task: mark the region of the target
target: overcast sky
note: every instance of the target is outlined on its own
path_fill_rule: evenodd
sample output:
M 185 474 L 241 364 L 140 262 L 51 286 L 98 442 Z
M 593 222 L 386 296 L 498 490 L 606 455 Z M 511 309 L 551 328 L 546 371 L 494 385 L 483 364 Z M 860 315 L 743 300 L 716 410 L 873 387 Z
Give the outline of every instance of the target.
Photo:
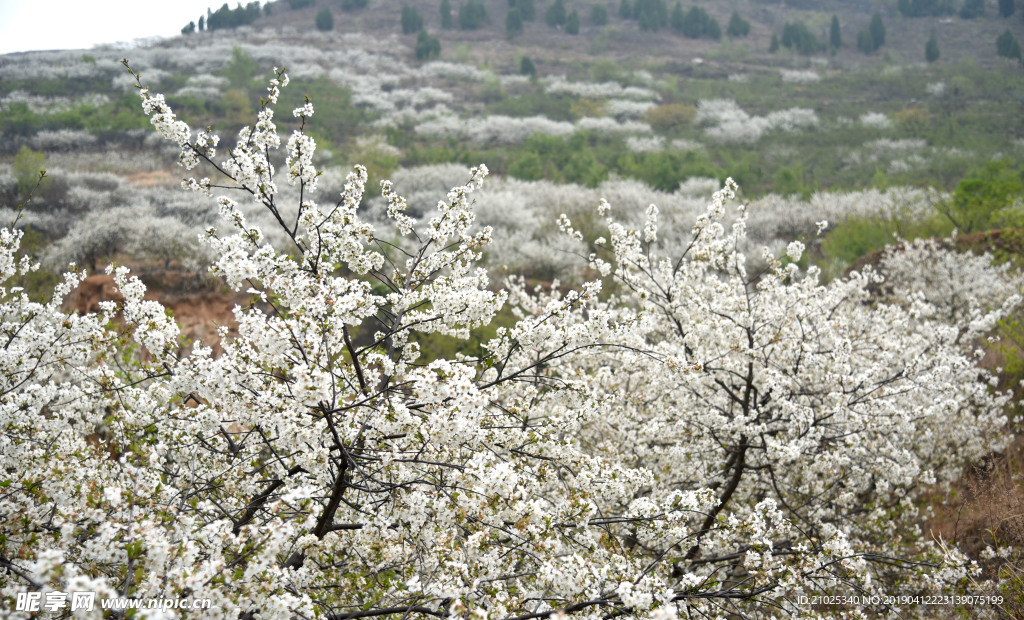
M 205 14 L 208 7 L 215 9 L 223 5 L 223 0 L 215 3 L 210 0 L 175 0 L 158 2 L 151 0 L 0 0 L 0 54 L 20 51 L 62 49 L 87 49 L 97 44 L 123 42 L 156 36 L 172 36 L 180 33 L 181 27 Z M 232 0 L 229 6 L 234 7 L 238 0 Z

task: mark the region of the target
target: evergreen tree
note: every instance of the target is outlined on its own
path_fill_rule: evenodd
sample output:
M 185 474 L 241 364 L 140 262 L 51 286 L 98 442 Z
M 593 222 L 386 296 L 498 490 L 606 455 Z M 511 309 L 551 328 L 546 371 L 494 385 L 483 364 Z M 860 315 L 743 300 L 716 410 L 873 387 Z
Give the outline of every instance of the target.
M 633 8 L 630 0 L 621 0 L 619 8 L 619 14 L 620 18 L 625 19 L 633 19 Z
M 423 29 L 423 18 L 416 8 L 406 4 L 402 9 L 401 14 L 401 23 L 404 34 L 411 34 L 416 33 Z
M 876 48 L 874 44 L 873 36 L 869 30 L 862 30 L 858 32 L 857 45 L 858 49 L 865 54 L 870 54 L 874 52 Z
M 534 0 L 510 0 L 508 2 L 510 10 L 514 8 L 519 10 L 521 18 L 523 22 L 533 22 L 536 18 L 536 12 Z
M 953 0 L 897 0 L 897 9 L 904 17 L 920 17 L 950 15 L 955 12 Z
M 940 53 L 935 33 L 933 32 L 927 42 L 925 48 L 925 60 L 930 63 L 937 61 L 940 57 Z
M 341 0 L 341 6 L 342 10 L 349 12 L 365 8 L 368 4 L 368 0 Z
M 673 8 L 673 9 L 670 19 L 670 25 L 672 29 L 679 33 L 683 33 L 686 20 L 681 1 L 677 1 Z
M 839 21 L 836 15 L 833 14 L 830 27 L 830 46 L 834 49 L 840 48 L 842 44 L 841 33 Z
M 570 12 L 566 19 L 565 30 L 567 34 L 574 35 L 579 35 L 580 21 L 578 13 L 575 9 Z
M 186 35 L 194 33 L 196 30 L 196 22 L 192 21 L 181 29 L 181 34 Z
M 522 33 L 524 28 L 522 16 L 518 7 L 514 7 L 509 9 L 506 19 L 506 33 L 509 39 L 512 39 Z
M 329 9 L 323 9 L 316 15 L 315 22 L 316 27 L 321 31 L 332 31 L 334 24 L 333 15 Z
M 780 45 L 779 40 L 777 34 L 773 33 L 770 44 L 769 49 L 769 53 L 776 53 L 778 50 Z
M 1006 18 L 1010 17 L 1014 14 L 1015 10 L 1015 0 L 999 0 L 998 5 L 999 12 L 1000 16 Z
M 441 0 L 440 6 L 441 22 L 442 28 L 446 29 L 450 29 L 454 27 L 451 6 L 449 0 Z
M 984 4 L 984 0 L 965 0 L 964 4 L 961 9 L 959 14 L 962 19 L 973 19 L 982 16 L 984 13 L 985 8 Z
M 202 33 L 205 29 L 205 17 L 201 15 L 198 21 L 198 30 Z
M 565 25 L 567 18 L 567 12 L 563 0 L 555 0 L 548 8 L 546 12 L 545 19 L 547 24 L 552 27 L 559 27 Z
M 521 61 L 520 66 L 520 74 L 523 75 L 536 76 L 536 69 L 535 65 L 532 60 L 528 57 L 524 56 Z
M 591 23 L 595 26 L 605 26 L 608 22 L 608 13 L 607 9 L 604 5 L 594 4 L 591 10 Z
M 486 9 L 480 0 L 469 0 L 460 7 L 458 17 L 460 30 L 474 30 L 480 28 L 487 19 L 487 14 Z
M 642 30 L 653 31 L 659 30 L 662 26 L 668 22 L 668 11 L 664 0 L 636 0 L 634 4 L 634 13 Z
M 869 28 L 873 44 L 873 51 L 884 45 L 886 38 L 886 30 L 880 13 L 876 12 L 872 17 Z
M 731 37 L 744 37 L 748 35 L 750 30 L 750 23 L 739 16 L 738 11 L 734 11 L 731 16 L 727 28 L 727 34 Z
M 440 40 L 436 37 L 429 35 L 426 30 L 420 30 L 417 38 L 417 42 L 415 48 L 415 52 L 417 60 L 426 60 L 439 57 L 441 50 Z
M 719 23 L 713 18 L 710 17 L 704 24 L 703 35 L 714 40 L 720 40 L 722 33 Z
M 794 49 L 800 53 L 806 55 L 814 54 L 823 50 L 824 46 L 814 35 L 803 22 L 788 22 L 784 25 L 781 41 L 782 46 L 790 49 Z
M 1022 60 L 1022 56 L 1020 44 L 1010 30 L 1006 29 L 996 40 L 997 53 L 999 56 L 1020 61 Z

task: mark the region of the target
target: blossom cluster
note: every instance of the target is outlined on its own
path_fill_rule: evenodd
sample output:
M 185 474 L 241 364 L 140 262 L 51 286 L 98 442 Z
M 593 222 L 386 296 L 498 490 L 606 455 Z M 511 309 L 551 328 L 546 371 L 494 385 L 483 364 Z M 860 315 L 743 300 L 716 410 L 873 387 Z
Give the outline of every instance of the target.
M 580 252 L 586 276 L 576 288 L 537 286 L 513 275 L 496 287 L 482 263 L 496 231 L 484 222 L 487 168 L 479 165 L 427 211 L 385 182 L 383 216 L 374 223 L 362 209 L 368 172 L 358 165 L 327 202 L 306 128 L 318 119 L 308 103 L 283 157 L 298 203 L 286 208 L 269 154 L 282 147 L 274 126 L 274 105 L 289 79 L 278 71 L 254 126 L 243 128 L 228 161 L 213 162 L 213 135 L 195 139 L 160 96 L 143 89 L 143 107 L 166 140 L 225 176 L 216 183 L 235 193 L 218 198 L 222 224 L 206 236 L 213 272 L 253 301 L 234 309 L 238 332 L 217 356 L 203 342 L 185 348 L 175 323 L 125 268 L 110 270 L 124 301 L 103 303 L 99 315 L 66 314 L 60 301 L 83 277 L 67 273 L 46 303 L 33 302 L 8 280 L 35 267 L 19 256 L 20 232 L 0 229 L 0 428 L 0 515 L 0 596 L 10 600 L 27 591 L 90 590 L 109 596 L 211 599 L 213 618 L 368 617 L 390 615 L 493 618 L 617 615 L 639 619 L 804 613 L 797 598 L 814 593 L 926 594 L 955 592 L 975 568 L 955 550 L 930 543 L 919 529 L 915 490 L 925 484 L 942 490 L 971 460 L 1003 445 L 1007 395 L 993 391 L 961 340 L 1004 316 L 1019 300 L 973 304 L 968 327 L 938 311 L 940 298 L 873 299 L 882 275 L 869 270 L 826 284 L 796 266 L 804 244 L 788 243 L 786 260 L 767 251 L 760 274 L 747 270 L 748 206 L 735 204 L 737 187 L 730 180 L 683 227 L 669 209 L 648 204 L 621 220 L 618 201 L 596 200 L 586 220 L 565 212 L 553 220 Z M 424 347 L 439 337 L 467 345 L 449 356 Z
M 790 132 L 794 132 L 817 127 L 819 120 L 814 111 L 804 108 L 792 108 L 787 110 L 771 112 L 765 117 L 751 116 L 739 107 L 733 100 L 721 99 L 699 100 L 696 122 L 707 127 L 705 131 L 712 139 L 724 142 L 741 142 L 750 143 L 758 141 L 764 133 L 775 130 Z

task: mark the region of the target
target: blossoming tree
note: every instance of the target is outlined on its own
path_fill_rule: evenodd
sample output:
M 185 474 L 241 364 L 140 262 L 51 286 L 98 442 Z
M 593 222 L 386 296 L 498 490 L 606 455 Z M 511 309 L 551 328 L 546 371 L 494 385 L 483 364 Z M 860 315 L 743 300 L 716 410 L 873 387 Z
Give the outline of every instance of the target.
M 816 611 L 799 605 L 800 594 L 929 592 L 958 587 L 972 566 L 952 548 L 931 546 L 915 529 L 915 488 L 947 484 L 965 462 L 998 445 L 1005 397 L 989 390 L 988 376 L 965 355 L 974 337 L 1016 299 L 963 328 L 940 321 L 923 298 L 904 306 L 873 304 L 866 289 L 876 274 L 857 274 L 827 286 L 770 256 L 767 273 L 749 274 L 738 246 L 745 218 L 727 215 L 732 185 L 717 194 L 682 254 L 662 255 L 654 206 L 642 230 L 631 231 L 608 216 L 610 239 L 594 239 L 593 279 L 568 292 L 530 290 L 519 280 L 495 288 L 478 264 L 491 232 L 476 226 L 472 198 L 487 173 L 482 166 L 443 199 L 431 221 L 415 222 L 389 183 L 381 184 L 393 230 L 378 230 L 359 217 L 366 173 L 357 166 L 336 203 L 317 203 L 311 103 L 293 110 L 298 123 L 281 163 L 274 107 L 288 76 L 278 71 L 254 126 L 240 130 L 235 148 L 218 162 L 213 131 L 191 132 L 160 96 L 139 85 L 143 107 L 160 133 L 180 147 L 182 166 L 211 165 L 223 179 L 188 178 L 183 186 L 203 194 L 224 187 L 266 209 L 283 232 L 287 247 L 273 247 L 231 196 L 217 199 L 226 227 L 205 237 L 217 257 L 210 270 L 254 299 L 235 311 L 239 332 L 216 358 L 201 342 L 185 351 L 176 325 L 123 267 L 113 272 L 125 301 L 105 304 L 100 315 L 66 314 L 59 303 L 83 276 L 68 273 L 47 304 L 34 303 L 17 287 L 0 288 L 0 587 L 5 600 L 30 590 L 91 590 L 106 596 L 211 598 L 210 618 L 490 617 L 522 620 L 566 615 L 651 618 Z M 429 360 L 418 344 L 429 333 L 465 339 L 507 304 L 519 315 L 476 355 Z M 20 232 L 4 228 L 0 237 L 0 276 L 4 282 L 34 266 L 17 255 Z M 283 164 L 287 182 L 298 188 L 299 205 L 281 205 L 277 169 Z M 582 238 L 563 217 L 564 232 Z

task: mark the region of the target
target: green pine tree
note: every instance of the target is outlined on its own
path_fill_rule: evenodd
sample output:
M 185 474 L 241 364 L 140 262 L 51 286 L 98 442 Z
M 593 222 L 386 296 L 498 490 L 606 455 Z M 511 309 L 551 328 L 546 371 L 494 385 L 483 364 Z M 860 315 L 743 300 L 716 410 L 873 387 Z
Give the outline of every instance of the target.
M 333 15 L 329 9 L 323 9 L 316 15 L 315 22 L 316 27 L 321 31 L 329 31 L 333 30 L 334 22 Z
M 580 21 L 578 13 L 575 9 L 570 12 L 566 19 L 565 30 L 567 34 L 574 35 L 579 35 Z
M 536 69 L 535 65 L 532 60 L 528 57 L 524 56 L 521 61 L 520 66 L 520 74 L 523 75 L 536 76 Z
M 872 17 L 869 28 L 873 44 L 873 51 L 884 45 L 886 38 L 886 30 L 880 13 L 876 12 Z
M 514 7 L 509 10 L 506 19 L 506 33 L 509 39 L 512 39 L 523 32 L 524 28 L 522 17 L 518 7 Z
M 925 60 L 930 63 L 937 61 L 940 57 L 940 53 L 936 36 L 934 32 L 928 40 L 925 47 Z
M 829 40 L 831 48 L 836 49 L 840 48 L 842 45 L 841 33 L 839 21 L 837 16 L 833 15 L 832 18 L 830 28 L 830 35 Z
M 1010 30 L 1006 29 L 996 40 L 997 53 L 999 56 L 1020 61 L 1022 60 L 1022 56 L 1020 44 Z
M 454 27 L 451 5 L 449 0 L 441 0 L 440 7 L 441 20 L 442 28 L 446 29 L 450 29 Z
M 555 27 L 564 26 L 568 17 L 566 8 L 563 0 L 554 0 L 546 12 L 545 19 L 547 24 L 551 27 Z

